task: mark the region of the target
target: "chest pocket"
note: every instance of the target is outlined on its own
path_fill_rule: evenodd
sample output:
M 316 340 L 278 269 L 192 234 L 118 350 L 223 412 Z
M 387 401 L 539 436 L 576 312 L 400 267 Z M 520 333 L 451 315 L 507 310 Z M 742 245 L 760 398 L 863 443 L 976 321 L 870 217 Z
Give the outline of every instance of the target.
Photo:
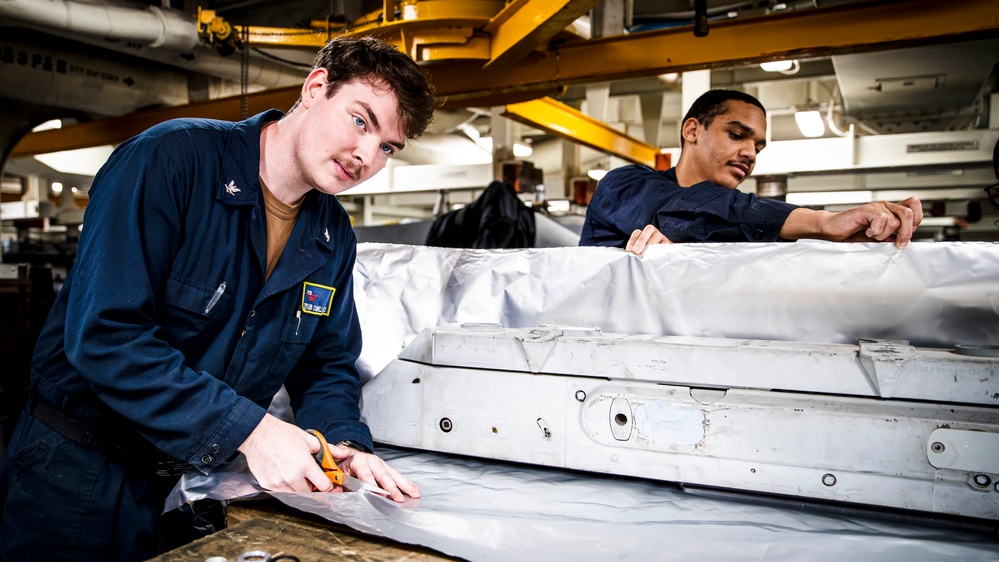
M 222 318 L 230 307 L 231 296 L 219 291 L 219 287 L 212 287 L 184 278 L 172 273 L 163 288 L 163 301 L 165 305 L 160 312 L 161 317 L 159 323 L 165 332 L 164 339 L 180 350 L 185 348 L 207 330 L 215 320 Z

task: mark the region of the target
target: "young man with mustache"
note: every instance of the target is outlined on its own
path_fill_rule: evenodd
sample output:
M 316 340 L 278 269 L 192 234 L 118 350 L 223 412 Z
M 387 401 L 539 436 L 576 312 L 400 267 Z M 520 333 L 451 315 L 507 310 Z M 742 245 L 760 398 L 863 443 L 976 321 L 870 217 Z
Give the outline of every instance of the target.
M 75 263 L 35 346 L 29 403 L 7 448 L 0 474 L 0 560 L 144 560 L 194 538 L 208 524 L 190 510 L 161 514 L 165 499 L 185 470 L 211 471 L 241 453 L 261 488 L 283 492 L 338 491 L 315 460 L 321 442 L 304 429 L 316 429 L 333 443 L 332 454 L 345 473 L 385 489 L 397 501 L 419 496 L 419 488 L 372 453 L 371 431 L 359 418 L 360 379 L 355 364 L 362 345 L 351 283 L 357 243 L 347 214 L 334 196 L 374 176 L 409 139 L 421 135 L 437 107 L 427 75 L 404 53 L 375 39 L 337 38 L 320 50 L 297 103 L 287 114 L 273 109 L 237 123 L 200 119 L 179 119 L 159 124 L 120 145 L 94 179 Z M 286 423 L 266 412 L 281 384 L 288 389 L 297 425 Z
M 837 213 L 808 209 L 742 192 L 736 189 L 753 171 L 757 155 L 766 145 L 766 111 L 757 99 L 743 92 L 728 90 L 711 90 L 696 100 L 683 120 L 681 131 L 682 152 L 675 167 L 666 171 L 657 171 L 645 166 L 631 165 L 612 170 L 600 182 L 588 208 L 579 245 L 584 246 L 615 246 L 640 256 L 648 245 L 677 242 L 720 241 L 771 241 L 810 238 L 838 241 L 892 241 L 900 250 L 908 244 L 923 215 L 920 200 L 911 197 L 899 203 L 874 202 Z

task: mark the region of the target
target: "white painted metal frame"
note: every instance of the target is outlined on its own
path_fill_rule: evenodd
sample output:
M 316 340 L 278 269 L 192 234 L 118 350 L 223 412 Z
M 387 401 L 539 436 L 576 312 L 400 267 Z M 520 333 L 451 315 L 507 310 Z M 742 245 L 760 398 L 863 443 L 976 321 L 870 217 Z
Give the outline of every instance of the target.
M 601 334 L 597 329 L 548 327 L 506 330 L 494 324 L 425 330 L 398 357 L 364 387 L 363 415 L 378 442 L 430 450 L 715 487 L 994 520 L 999 518 L 999 358 L 960 355 L 950 350 L 916 349 L 901 341 L 865 340 L 856 345 L 816 345 L 766 341 Z

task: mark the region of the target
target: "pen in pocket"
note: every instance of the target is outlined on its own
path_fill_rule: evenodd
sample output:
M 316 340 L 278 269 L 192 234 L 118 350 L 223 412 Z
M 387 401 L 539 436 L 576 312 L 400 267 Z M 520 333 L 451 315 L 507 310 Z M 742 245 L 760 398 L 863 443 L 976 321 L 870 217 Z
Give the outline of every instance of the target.
M 297 322 L 296 325 L 296 333 L 295 331 L 296 337 L 299 333 L 299 330 L 301 322 L 301 310 L 297 310 L 295 314 Z
M 217 289 L 213 295 L 205 309 L 204 313 L 208 314 L 217 303 L 218 301 L 224 293 L 226 288 L 226 283 L 222 282 Z

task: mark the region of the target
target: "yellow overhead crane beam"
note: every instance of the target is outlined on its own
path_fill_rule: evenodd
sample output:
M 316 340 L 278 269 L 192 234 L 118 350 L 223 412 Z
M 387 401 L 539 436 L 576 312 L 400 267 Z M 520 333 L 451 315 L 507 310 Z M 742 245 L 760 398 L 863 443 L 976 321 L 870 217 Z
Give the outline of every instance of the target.
M 560 137 L 622 158 L 628 161 L 662 169 L 668 168 L 668 163 L 664 168 L 662 163 L 668 161 L 659 148 L 629 136 L 575 109 L 550 98 L 541 99 L 507 105 L 503 116 L 543 130 Z
M 539 47 L 544 48 L 548 40 L 560 33 L 576 19 L 598 4 L 600 0 L 512 0 L 508 5 L 502 0 L 406 0 L 398 2 L 400 14 L 395 18 L 396 1 L 384 0 L 383 9 L 362 16 L 353 22 L 313 21 L 309 28 L 297 29 L 234 25 L 216 15 L 215 11 L 198 8 L 197 23 L 199 36 L 227 56 L 242 46 L 244 32 L 250 46 L 298 48 L 304 47 L 321 48 L 330 38 L 340 35 L 370 35 L 393 44 L 416 60 L 422 62 L 459 59 L 485 61 L 486 65 L 510 65 Z
M 445 51 L 441 47 L 422 51 L 435 61 L 427 66 L 438 94 L 447 97 L 449 107 L 502 105 L 553 95 L 566 85 L 623 79 L 691 69 L 720 67 L 787 58 L 839 54 L 999 36 L 999 3 L 995 0 L 963 0 L 959 2 L 941 2 L 937 0 L 902 0 L 894 2 L 862 2 L 712 23 L 708 37 L 694 37 L 689 27 L 566 43 L 536 56 L 526 56 L 513 67 L 496 64 L 483 67 L 493 54 L 478 60 L 433 58 Z M 117 142 L 144 129 L 149 116 L 161 119 L 204 114 L 223 119 L 239 119 L 238 98 L 148 111 L 26 135 L 14 149 L 11 158 Z M 251 113 L 261 106 L 289 107 L 299 95 L 297 86 L 248 95 Z M 422 11 L 439 2 L 441 7 L 452 0 L 422 0 L 416 3 Z M 425 45 L 415 37 L 403 41 L 412 46 Z M 442 34 L 449 29 L 443 18 L 437 21 Z M 542 0 L 531 0 L 532 9 L 541 5 Z M 378 27 L 372 24 L 371 35 Z

